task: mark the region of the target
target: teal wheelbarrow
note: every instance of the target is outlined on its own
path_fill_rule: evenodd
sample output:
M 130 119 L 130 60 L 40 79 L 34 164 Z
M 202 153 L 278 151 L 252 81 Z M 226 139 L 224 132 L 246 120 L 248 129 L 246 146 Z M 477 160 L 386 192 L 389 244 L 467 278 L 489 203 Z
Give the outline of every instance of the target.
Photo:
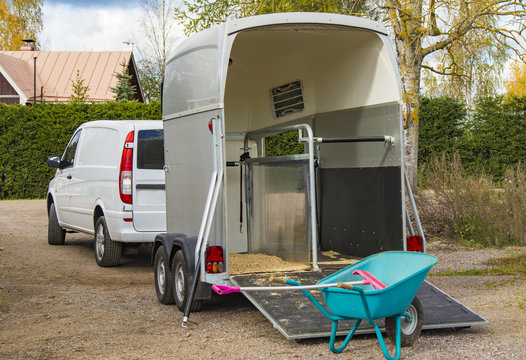
M 322 292 L 328 310 L 307 290 L 301 290 L 304 294 L 328 319 L 333 320 L 330 341 L 330 350 L 334 353 L 340 353 L 345 349 L 363 319 L 373 325 L 384 356 L 388 359 L 399 359 L 401 346 L 408 346 L 413 344 L 419 336 L 422 325 L 423 317 L 422 305 L 415 296 L 429 271 L 438 262 L 434 256 L 422 253 L 399 251 L 392 251 L 372 255 L 319 281 L 317 285 L 340 283 L 337 287 L 319 288 Z M 335 341 L 339 320 L 355 319 L 355 323 L 339 347 L 335 348 Z M 394 357 L 389 354 L 382 335 L 378 326 L 373 320 L 385 318 L 385 326 L 388 337 L 395 343 L 396 353 Z M 380 286 L 370 283 L 366 285 L 346 285 L 366 278 L 365 274 L 372 274 Z M 298 282 L 291 280 L 285 280 L 288 285 L 302 286 Z
M 421 303 L 415 296 L 429 271 L 438 262 L 435 257 L 428 254 L 403 251 L 391 251 L 372 255 L 321 280 L 315 285 L 303 285 L 296 281 L 288 279 L 270 279 L 287 284 L 283 287 L 250 287 L 241 288 L 216 285 L 211 287 L 219 294 L 225 294 L 242 291 L 287 290 L 300 290 L 332 323 L 329 348 L 334 353 L 340 353 L 346 348 L 363 319 L 373 325 L 384 356 L 388 359 L 399 359 L 401 346 L 410 346 L 416 341 L 421 331 L 423 320 L 423 311 Z M 338 324 L 339 320 L 355 320 L 354 324 L 340 346 L 335 347 Z M 374 320 L 385 318 L 385 325 L 387 336 L 395 343 L 396 351 L 394 358 L 390 355 L 378 326 Z M 315 289 L 322 290 L 327 309 L 309 292 Z

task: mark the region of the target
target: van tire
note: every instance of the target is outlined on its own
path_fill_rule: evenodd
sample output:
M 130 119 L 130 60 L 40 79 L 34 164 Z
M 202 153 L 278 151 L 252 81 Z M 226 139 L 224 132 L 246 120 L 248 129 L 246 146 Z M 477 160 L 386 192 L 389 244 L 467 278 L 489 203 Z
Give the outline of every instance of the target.
M 169 259 L 166 254 L 164 247 L 160 246 L 157 250 L 155 255 L 154 264 L 154 276 L 156 292 L 158 300 L 163 304 L 167 305 L 174 303 L 172 276 L 173 275 L 171 270 L 168 266 L 169 262 Z
M 178 250 L 175 255 L 172 264 L 172 272 L 173 296 L 176 305 L 181 312 L 184 312 L 186 304 L 188 300 L 190 291 L 191 291 L 192 282 L 188 275 L 187 275 L 185 258 L 182 250 Z M 196 300 L 194 299 L 191 305 L 190 310 L 192 313 L 200 310 L 202 306 L 202 301 Z
M 48 244 L 53 245 L 64 245 L 65 241 L 66 230 L 61 228 L 59 224 L 54 203 L 52 203 L 49 209 L 48 222 Z
M 122 254 L 122 243 L 111 240 L 107 227 L 106 221 L 104 216 L 100 216 L 97 220 L 95 225 L 94 244 L 94 251 L 97 264 L 102 267 L 109 267 L 118 265 Z
M 420 335 L 423 324 L 423 307 L 418 297 L 415 297 L 406 311 L 413 318 L 413 322 L 408 322 L 402 315 L 401 322 L 400 337 L 401 343 L 401 347 L 406 347 L 411 346 L 416 342 Z M 385 326 L 387 335 L 392 342 L 396 344 L 396 316 L 394 316 L 385 318 Z

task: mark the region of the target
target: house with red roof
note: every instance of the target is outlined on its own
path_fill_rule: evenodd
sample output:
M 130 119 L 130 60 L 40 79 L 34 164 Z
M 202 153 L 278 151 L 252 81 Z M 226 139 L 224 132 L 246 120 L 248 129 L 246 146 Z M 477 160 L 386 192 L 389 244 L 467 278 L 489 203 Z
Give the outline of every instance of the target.
M 87 97 L 87 102 L 106 102 L 114 100 L 115 94 L 110 90 L 117 85 L 116 74 L 122 72 L 122 63 L 126 65 L 128 72 L 132 77 L 131 84 L 136 86 L 135 100 L 143 102 L 143 98 L 134 58 L 131 51 L 117 52 L 70 52 L 36 51 L 30 46 L 29 50 L 13 51 L 0 51 L 0 103 L 8 104 L 30 104 L 34 102 L 60 103 L 69 101 L 73 91 L 73 83 L 77 78 L 77 70 L 84 86 L 88 86 Z

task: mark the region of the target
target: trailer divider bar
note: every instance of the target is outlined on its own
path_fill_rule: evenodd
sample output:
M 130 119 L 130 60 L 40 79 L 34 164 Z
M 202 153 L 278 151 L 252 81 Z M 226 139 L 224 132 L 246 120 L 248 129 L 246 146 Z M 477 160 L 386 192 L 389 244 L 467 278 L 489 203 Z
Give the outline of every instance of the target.
M 362 137 L 351 137 L 333 138 L 329 138 L 315 137 L 313 141 L 320 143 L 339 143 L 360 142 L 384 142 L 388 143 L 392 145 L 394 144 L 394 138 L 391 136 L 364 136 Z

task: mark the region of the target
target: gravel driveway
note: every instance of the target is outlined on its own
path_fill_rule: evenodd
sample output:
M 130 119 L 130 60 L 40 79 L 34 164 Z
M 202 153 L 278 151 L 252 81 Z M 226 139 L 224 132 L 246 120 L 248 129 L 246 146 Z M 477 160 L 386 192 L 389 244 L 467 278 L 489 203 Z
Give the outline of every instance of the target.
M 288 341 L 242 296 L 234 295 L 214 298 L 201 312 L 192 314 L 191 320 L 199 324 L 186 329 L 181 328 L 181 314 L 175 306 L 161 306 L 155 295 L 149 249 L 145 247 L 127 251 L 119 268 L 101 268 L 96 265 L 93 255 L 91 238 L 81 234 L 67 234 L 65 247 L 47 245 L 47 220 L 44 200 L 28 201 L 0 201 L 0 359 L 295 359 L 381 359 L 381 351 L 374 336 L 356 336 L 342 354 L 336 355 L 329 352 L 328 339 Z M 402 349 L 402 359 L 526 359 L 526 285 L 524 280 L 512 277 L 454 277 L 430 276 L 431 282 L 488 320 L 491 324 L 462 330 L 424 331 L 414 347 Z M 521 249 L 459 251 L 437 244 L 428 249 L 440 259 L 433 272 L 450 269 L 481 268 L 486 259 L 525 250 Z

